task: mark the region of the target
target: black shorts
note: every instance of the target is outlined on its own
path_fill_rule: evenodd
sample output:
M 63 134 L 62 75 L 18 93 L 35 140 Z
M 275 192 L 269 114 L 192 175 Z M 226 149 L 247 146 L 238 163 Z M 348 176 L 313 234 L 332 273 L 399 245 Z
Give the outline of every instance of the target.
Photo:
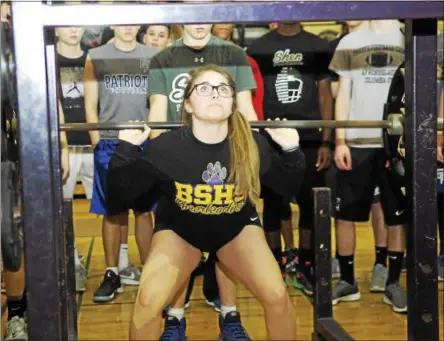
M 296 201 L 299 207 L 299 229 L 314 229 L 314 205 L 313 188 L 320 187 L 325 187 L 326 183 L 325 178 L 325 170 L 317 171 L 316 164 L 318 152 L 320 145 L 314 144 L 309 145 L 301 144 L 301 148 L 304 153 L 306 161 L 306 170 L 304 176 L 304 180 L 297 196 L 296 197 Z
M 375 186 L 378 186 L 380 190 L 380 197 L 386 224 L 390 226 L 402 224 L 406 223 L 406 198 L 401 189 L 395 175 L 385 167 L 386 159 L 383 149 L 350 148 L 352 160 L 352 171 L 346 171 L 338 170 L 337 174 L 336 185 L 335 216 L 337 219 L 356 222 L 365 222 L 369 220 L 370 209 L 374 199 Z
M 194 247 L 202 252 L 216 253 L 221 248 L 230 242 L 240 234 L 245 227 L 245 226 L 252 225 L 262 228 L 261 220 L 257 212 L 252 215 L 244 215 L 243 220 L 237 219 L 235 224 L 231 224 L 219 223 L 222 221 L 220 217 L 215 216 L 213 218 L 216 223 L 210 224 L 202 224 L 202 226 L 193 225 L 191 226 L 179 228 L 157 220 L 154 229 L 154 233 L 165 230 L 170 230 L 176 233 L 180 237 Z

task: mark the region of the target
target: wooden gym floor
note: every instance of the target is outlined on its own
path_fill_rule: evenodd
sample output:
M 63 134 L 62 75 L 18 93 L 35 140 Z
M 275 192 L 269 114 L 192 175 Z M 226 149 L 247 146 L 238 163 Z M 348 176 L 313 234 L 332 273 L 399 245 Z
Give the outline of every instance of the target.
M 75 199 L 74 204 L 74 221 L 77 244 L 82 260 L 88 271 L 87 291 L 78 296 L 78 316 L 79 340 L 127 340 L 129 323 L 138 287 L 125 286 L 123 293 L 110 303 L 99 305 L 92 302 L 92 296 L 102 279 L 105 267 L 101 231 L 101 218 L 88 213 L 90 203 L 83 199 Z M 356 273 L 362 296 L 360 302 L 340 303 L 333 309 L 335 317 L 356 340 L 406 340 L 406 315 L 394 314 L 390 308 L 382 302 L 383 294 L 374 294 L 369 292 L 369 283 L 374 257 L 373 233 L 370 223 L 357 226 L 358 246 L 356 257 Z M 218 336 L 217 313 L 206 305 L 202 292 L 202 276 L 196 279 L 190 307 L 186 313 L 188 325 L 187 334 L 189 340 L 216 340 Z M 241 313 L 243 324 L 253 340 L 266 340 L 266 333 L 263 317 L 263 310 L 259 303 L 243 286 L 239 285 L 237 295 L 237 307 Z M 310 301 L 300 292 L 289 286 L 289 290 L 297 315 L 298 340 L 310 340 L 312 329 L 312 307 Z M 139 266 L 138 251 L 133 234 L 133 218 L 130 223 L 129 251 L 130 261 Z M 443 331 L 443 311 L 444 303 L 443 290 L 444 284 L 439 282 L 440 340 L 444 340 Z M 402 285 L 405 289 L 406 274 L 402 274 Z M 297 242 L 297 230 L 293 231 Z M 297 220 L 297 209 L 293 218 Z

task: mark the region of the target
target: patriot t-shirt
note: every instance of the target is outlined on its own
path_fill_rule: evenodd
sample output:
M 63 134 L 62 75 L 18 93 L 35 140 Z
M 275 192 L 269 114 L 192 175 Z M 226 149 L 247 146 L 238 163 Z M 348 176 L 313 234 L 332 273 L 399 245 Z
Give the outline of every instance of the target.
M 156 49 L 137 43 L 136 48 L 131 51 L 123 51 L 116 48 L 113 44 L 109 44 L 96 48 L 90 50 L 89 53 L 94 67 L 94 71 L 99 85 L 99 104 L 100 108 L 99 117 L 99 121 L 105 123 L 122 123 L 132 120 L 146 121 L 148 117 L 148 77 L 151 58 L 157 53 Z M 118 131 L 100 131 L 101 138 L 116 138 L 118 135 Z
M 184 91 L 190 78 L 190 72 L 199 67 L 209 64 L 215 64 L 225 69 L 231 76 L 235 82 L 236 89 L 236 93 L 248 90 L 254 90 L 256 86 L 252 71 L 247 58 L 246 54 L 243 49 L 230 42 L 227 42 L 219 38 L 212 36 L 208 43 L 201 49 L 197 50 L 185 45 L 182 39 L 178 40 L 169 47 L 161 51 L 152 59 L 150 67 L 149 88 L 149 95 L 163 95 L 168 97 L 168 104 L 167 121 L 172 122 L 176 122 L 180 121 L 181 104 L 184 96 Z

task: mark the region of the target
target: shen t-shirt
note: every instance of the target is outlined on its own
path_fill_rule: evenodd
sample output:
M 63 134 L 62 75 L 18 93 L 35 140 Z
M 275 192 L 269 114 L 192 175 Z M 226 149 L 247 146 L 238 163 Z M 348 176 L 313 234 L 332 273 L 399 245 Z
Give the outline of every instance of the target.
M 319 104 L 318 87 L 319 81 L 330 77 L 328 67 L 332 54 L 332 49 L 328 41 L 308 32 L 301 30 L 297 35 L 289 36 L 284 36 L 275 31 L 270 32 L 253 42 L 251 46 L 247 48 L 247 53 L 256 60 L 259 65 L 264 81 L 264 119 L 286 118 L 290 120 L 322 120 Z M 319 129 L 300 129 L 301 140 L 320 140 L 322 135 Z

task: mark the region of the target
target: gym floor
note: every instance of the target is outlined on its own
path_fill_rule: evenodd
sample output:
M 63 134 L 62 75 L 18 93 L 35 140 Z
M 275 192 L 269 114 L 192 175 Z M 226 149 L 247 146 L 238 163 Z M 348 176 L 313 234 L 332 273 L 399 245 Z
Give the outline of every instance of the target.
M 78 296 L 78 322 L 79 340 L 128 340 L 128 328 L 138 287 L 125 286 L 123 293 L 110 303 L 101 305 L 95 304 L 92 300 L 93 293 L 99 285 L 105 269 L 104 256 L 101 234 L 101 218 L 88 213 L 89 201 L 77 198 L 74 202 L 74 225 L 79 252 L 88 271 L 87 291 Z M 340 303 L 333 309 L 335 317 L 356 340 L 406 340 L 407 316 L 393 313 L 390 307 L 382 302 L 383 294 L 374 294 L 369 292 L 369 283 L 374 257 L 373 233 L 370 223 L 357 225 L 358 249 L 356 253 L 356 274 L 362 296 L 360 302 Z M 190 307 L 186 312 L 187 320 L 187 335 L 189 340 L 216 340 L 218 336 L 217 313 L 205 303 L 202 293 L 202 276 L 196 279 Z M 266 334 L 263 317 L 263 309 L 256 299 L 243 286 L 239 285 L 237 296 L 237 305 L 242 317 L 243 324 L 253 340 L 265 340 Z M 311 340 L 313 314 L 310 300 L 293 287 L 288 287 L 297 315 L 298 340 Z M 138 252 L 134 237 L 134 220 L 130 219 L 129 256 L 132 263 L 139 264 Z M 444 283 L 439 282 L 440 340 L 444 340 L 444 299 L 443 295 Z M 406 274 L 403 272 L 401 286 L 406 287 Z M 295 212 L 292 217 L 297 221 L 297 208 L 293 207 Z M 2 315 L 2 331 L 7 314 Z M 5 302 L 5 298 L 2 294 L 2 306 Z M 294 233 L 297 242 L 297 228 Z
M 104 273 L 105 266 L 101 230 L 101 218 L 88 214 L 89 205 L 86 200 L 75 200 L 74 213 L 78 248 L 88 269 L 87 291 L 79 297 L 79 340 L 127 340 L 129 323 L 137 293 L 137 287 L 125 286 L 122 294 L 112 302 L 104 305 L 95 304 L 92 300 L 93 293 L 99 285 Z M 357 226 L 358 249 L 356 256 L 356 273 L 362 296 L 361 301 L 350 303 L 339 303 L 334 309 L 334 316 L 356 340 L 406 340 L 407 316 L 393 313 L 390 307 L 382 302 L 383 294 L 374 294 L 369 292 L 369 283 L 374 257 L 373 230 L 368 222 Z M 202 293 L 202 276 L 196 279 L 190 307 L 186 312 L 187 320 L 187 335 L 189 340 L 216 340 L 218 336 L 217 313 L 205 303 Z M 263 317 L 263 309 L 256 299 L 240 284 L 237 295 L 237 305 L 242 317 L 243 324 L 253 340 L 266 340 L 266 333 Z M 288 287 L 297 313 L 298 340 L 311 340 L 312 325 L 312 307 L 309 299 L 292 287 Z M 133 219 L 130 223 L 129 252 L 131 262 L 139 264 L 138 252 L 133 233 Z M 442 281 L 439 285 L 440 309 L 440 340 L 444 340 L 443 329 L 444 286 Z M 406 273 L 402 274 L 402 285 L 405 289 Z M 297 230 L 295 229 L 295 240 L 297 240 Z M 297 220 L 297 213 L 292 216 Z

